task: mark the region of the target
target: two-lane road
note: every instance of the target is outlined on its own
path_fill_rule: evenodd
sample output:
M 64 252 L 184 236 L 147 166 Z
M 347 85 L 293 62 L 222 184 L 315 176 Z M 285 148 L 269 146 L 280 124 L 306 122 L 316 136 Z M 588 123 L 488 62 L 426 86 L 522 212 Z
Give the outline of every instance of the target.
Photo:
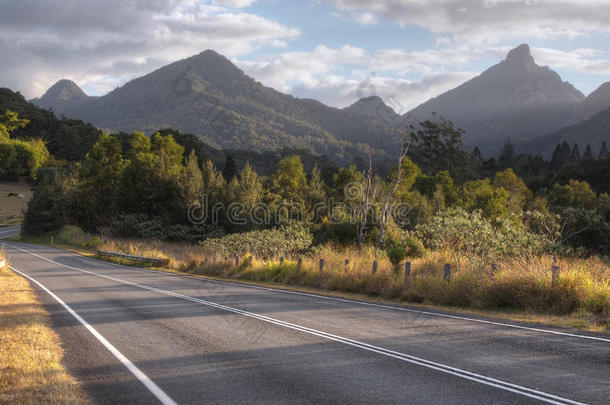
M 85 389 L 97 403 L 286 403 L 430 403 L 437 404 L 506 403 L 607 404 L 610 398 L 610 335 L 577 334 L 548 328 L 537 328 L 419 310 L 355 302 L 230 283 L 224 283 L 124 267 L 81 257 L 57 249 L 7 242 L 6 251 L 13 269 L 30 278 L 46 307 L 51 311 L 53 324 L 65 347 L 67 368 L 81 380 Z

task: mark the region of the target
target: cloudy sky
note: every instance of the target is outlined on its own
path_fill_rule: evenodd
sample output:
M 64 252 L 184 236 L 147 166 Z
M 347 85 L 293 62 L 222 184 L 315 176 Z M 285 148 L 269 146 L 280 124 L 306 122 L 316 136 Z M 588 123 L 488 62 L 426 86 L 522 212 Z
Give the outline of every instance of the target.
M 503 58 L 508 50 L 522 43 L 529 43 L 537 63 L 549 66 L 587 95 L 610 78 L 610 0 L 210 0 L 0 0 L 0 86 L 20 91 L 28 98 L 39 96 L 52 84 L 62 78 L 72 79 L 91 95 L 102 95 L 127 81 L 169 63 L 211 48 L 229 57 L 247 73 L 265 84 L 297 96 L 315 98 L 331 105 L 343 107 L 362 97 L 377 94 L 398 111 L 404 112 L 474 76 Z

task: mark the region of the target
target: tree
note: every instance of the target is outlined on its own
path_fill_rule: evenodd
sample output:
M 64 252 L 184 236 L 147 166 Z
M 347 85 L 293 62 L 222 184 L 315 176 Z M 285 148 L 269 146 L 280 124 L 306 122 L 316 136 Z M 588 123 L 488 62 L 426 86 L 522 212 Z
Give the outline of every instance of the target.
M 569 159 L 570 162 L 577 162 L 581 158 L 580 156 L 579 147 L 577 143 L 575 143 L 571 151 Z
M 599 159 L 605 159 L 608 155 L 608 148 L 606 142 L 604 141 L 601 146 L 600 148 L 599 155 Z
M 203 191 L 203 175 L 201 170 L 194 150 L 191 150 L 183 170 L 181 183 L 182 189 L 183 205 L 187 208 L 195 204 L 200 203 Z
M 127 158 L 133 158 L 139 153 L 146 153 L 151 151 L 151 139 L 141 132 L 135 131 L 127 138 L 128 151 L 127 149 L 126 154 Z
M 275 192 L 285 200 L 294 202 L 303 200 L 304 192 L 307 184 L 307 180 L 300 155 L 295 156 L 287 157 L 279 161 L 277 170 L 273 176 L 273 180 Z
M 317 209 L 317 205 L 325 202 L 327 195 L 326 186 L 322 178 L 321 172 L 316 164 L 313 166 L 310 177 L 307 189 L 306 200 L 306 204 L 309 210 L 311 210 L 313 222 L 321 219 L 320 214 Z
M 79 196 L 82 200 L 82 213 L 81 224 L 88 230 L 94 231 L 104 227 L 110 228 L 112 217 L 117 213 L 117 194 L 123 170 L 125 166 L 121 149 L 121 143 L 118 138 L 106 134 L 100 137 L 86 157 L 77 175 L 80 184 L 78 188 Z
M 514 167 L 515 159 L 515 149 L 509 137 L 503 146 L 501 154 L 498 160 L 498 163 L 501 168 L 509 168 Z
M 564 141 L 563 143 L 557 145 L 552 155 L 550 165 L 551 169 L 559 169 L 565 165 L 570 161 L 571 150 L 568 143 Z
M 514 172 L 510 167 L 504 171 L 496 173 L 493 186 L 497 188 L 502 188 L 508 192 L 509 197 L 507 203 L 509 210 L 513 213 L 517 213 L 521 211 L 529 198 L 531 197 L 532 193 L 525 184 Z
M 596 198 L 596 193 L 594 192 L 586 181 L 579 181 L 570 179 L 568 184 L 565 185 L 555 184 L 549 195 L 549 201 L 553 206 L 560 207 L 570 207 L 588 209 L 593 206 Z
M 492 219 L 505 217 L 508 213 L 507 205 L 509 194 L 504 188 L 496 188 L 492 186 L 490 180 L 487 178 L 479 180 L 470 181 L 463 184 L 461 192 L 461 205 L 468 211 L 480 210 L 485 218 Z
M 235 160 L 233 155 L 230 154 L 226 156 L 222 172 L 222 174 L 226 182 L 228 182 L 232 181 L 233 177 L 235 177 L 237 173 L 237 168 Z
M 583 159 L 591 159 L 593 158 L 592 149 L 590 144 L 587 144 L 586 147 L 585 151 L 583 155 Z
M 0 115 L 0 141 L 8 141 L 12 132 L 19 128 L 25 127 L 30 121 L 26 119 L 20 119 L 17 113 L 9 110 L 6 110 L 4 114 Z

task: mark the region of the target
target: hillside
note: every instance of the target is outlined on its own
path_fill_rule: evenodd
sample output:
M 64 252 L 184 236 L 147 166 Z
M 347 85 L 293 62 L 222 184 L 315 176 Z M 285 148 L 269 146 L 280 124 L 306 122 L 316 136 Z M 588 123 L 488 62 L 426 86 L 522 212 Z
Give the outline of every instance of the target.
M 104 129 L 129 132 L 137 129 L 149 133 L 161 128 L 170 127 L 185 132 L 201 135 L 206 142 L 218 148 L 272 150 L 285 147 L 298 148 L 310 148 L 319 153 L 331 155 L 339 161 L 352 161 L 354 157 L 372 151 L 374 156 L 383 156 L 385 152 L 395 150 L 396 144 L 395 131 L 381 119 L 364 116 L 329 107 L 315 100 L 301 99 L 286 95 L 264 86 L 246 75 L 226 58 L 209 49 L 198 55 L 173 63 L 140 78 L 133 80 L 104 96 L 96 98 L 81 98 L 75 103 L 54 102 L 50 107 L 61 109 L 66 116 L 84 120 Z M 33 102 L 43 103 L 42 98 Z
M 381 97 L 377 96 L 370 96 L 359 100 L 353 104 L 343 109 L 345 111 L 350 113 L 357 114 L 380 119 L 391 125 L 396 125 L 401 117 L 390 107 L 386 105 Z
M 610 108 L 595 114 L 588 119 L 574 125 L 566 127 L 554 132 L 528 140 L 523 140 L 520 144 L 516 145 L 518 149 L 529 153 L 538 154 L 549 157 L 557 144 L 565 141 L 571 145 L 575 143 L 580 144 L 583 151 L 585 145 L 590 144 L 596 157 L 602 142 L 610 143 Z
M 420 120 L 430 118 L 433 112 L 440 114 L 465 130 L 464 144 L 468 146 L 478 146 L 487 153 L 497 151 L 508 137 L 514 141 L 555 131 L 574 121 L 575 107 L 585 100 L 584 95 L 570 84 L 562 80 L 558 74 L 547 67 L 537 65 L 531 55 L 529 45 L 521 45 L 508 53 L 505 60 L 493 66 L 474 78 L 458 87 L 428 101 L 410 112 Z
M 10 110 L 18 113 L 19 117 L 26 118 L 30 121 L 28 125 L 15 131 L 12 136 L 16 138 L 41 138 L 47 141 L 47 148 L 56 158 L 74 161 L 82 159 L 101 134 L 100 130 L 79 120 L 69 119 L 57 119 L 53 112 L 40 108 L 26 100 L 20 93 L 4 88 L 0 88 L 0 111 Z

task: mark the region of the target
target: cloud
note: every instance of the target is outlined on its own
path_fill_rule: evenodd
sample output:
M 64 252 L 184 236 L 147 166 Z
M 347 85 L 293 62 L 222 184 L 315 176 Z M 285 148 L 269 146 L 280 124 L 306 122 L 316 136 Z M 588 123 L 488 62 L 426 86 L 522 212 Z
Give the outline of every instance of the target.
M 54 0 L 0 0 L 0 64 L 3 68 L 0 84 L 22 92 L 27 97 L 38 96 L 57 80 L 63 78 L 72 79 L 84 87 L 103 93 L 131 78 L 147 73 L 168 63 L 212 48 L 228 56 L 244 55 L 262 47 L 286 48 L 287 42 L 299 36 L 300 31 L 259 16 L 229 7 L 246 7 L 254 2 L 249 0 L 227 0 L 205 3 L 194 0 L 89 0 L 84 3 L 77 0 L 63 0 L 60 5 Z
M 460 43 L 497 43 L 511 37 L 548 38 L 569 38 L 583 36 L 599 32 L 610 32 L 610 2 L 602 0 L 487 0 L 476 2 L 469 0 L 446 0 L 442 1 L 428 0 L 325 0 L 347 13 L 364 12 L 404 25 L 414 24 L 425 28 L 434 34 L 441 35 L 449 34 Z
M 476 72 L 462 71 L 454 72 L 442 71 L 441 66 L 457 66 L 497 52 L 491 51 L 472 52 L 464 54 L 455 50 L 445 51 L 406 52 L 399 50 L 381 50 L 372 55 L 368 54 L 364 49 L 348 45 L 334 49 L 320 45 L 310 52 L 290 52 L 282 53 L 269 60 L 261 61 L 234 60 L 244 71 L 267 85 L 281 91 L 305 98 L 313 98 L 331 106 L 345 107 L 363 97 L 378 95 L 399 113 L 404 113 L 432 97 L 453 88 L 476 75 Z M 420 77 L 412 80 L 401 78 L 407 73 L 415 73 Z
M 610 75 L 610 52 L 587 48 L 581 48 L 569 51 L 546 48 L 533 48 L 532 53 L 536 60 L 539 64 L 551 66 L 557 68 L 563 68 L 568 70 L 590 74 Z

